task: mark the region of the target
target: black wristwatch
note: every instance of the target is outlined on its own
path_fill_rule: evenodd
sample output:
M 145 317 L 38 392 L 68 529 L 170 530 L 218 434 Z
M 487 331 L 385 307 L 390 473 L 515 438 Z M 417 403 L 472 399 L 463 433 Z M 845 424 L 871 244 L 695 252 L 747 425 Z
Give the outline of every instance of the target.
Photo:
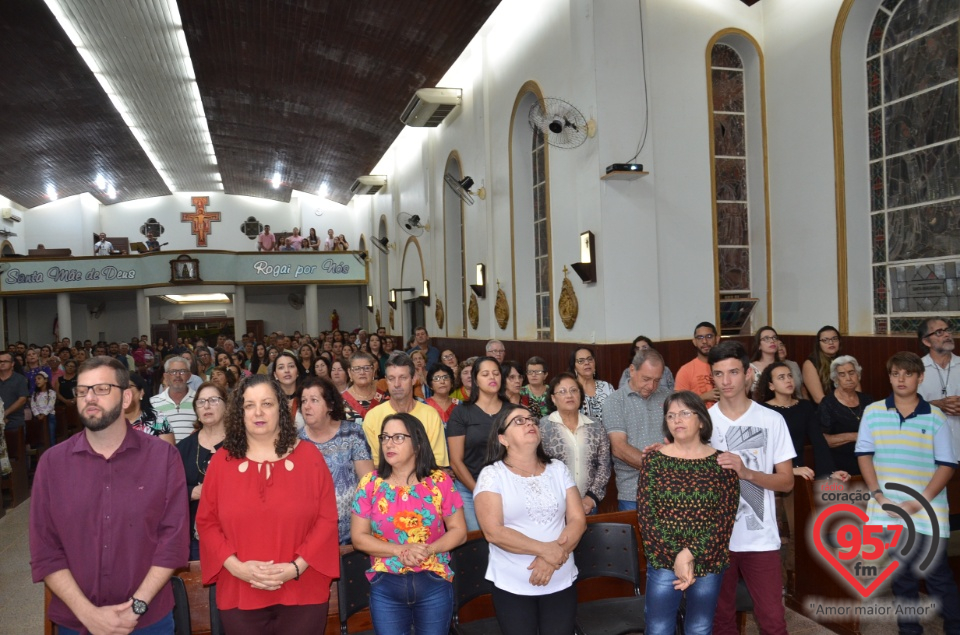
M 877 489 L 872 491 L 871 490 L 871 494 L 874 499 L 875 499 L 880 495 L 882 495 L 882 489 Z
M 145 614 L 148 610 L 148 606 L 147 602 L 138 599 L 134 597 L 131 597 L 132 603 L 132 610 L 136 615 L 141 616 Z

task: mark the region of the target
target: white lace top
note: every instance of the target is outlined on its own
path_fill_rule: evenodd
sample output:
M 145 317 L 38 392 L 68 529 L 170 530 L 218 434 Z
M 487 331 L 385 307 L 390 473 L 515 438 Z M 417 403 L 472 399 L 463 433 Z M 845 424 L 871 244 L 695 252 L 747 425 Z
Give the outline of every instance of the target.
M 474 492 L 475 497 L 487 492 L 498 494 L 502 500 L 504 525 L 536 540 L 545 541 L 557 540 L 565 526 L 567 489 L 577 487 L 568 469 L 561 461 L 552 460 L 541 475 L 534 477 L 522 477 L 513 473 L 501 461 L 486 467 L 480 472 Z M 486 577 L 498 588 L 519 595 L 546 595 L 568 588 L 576 581 L 577 571 L 572 554 L 561 568 L 555 572 L 547 586 L 534 586 L 529 582 L 530 572 L 527 568 L 534 559 L 532 555 L 510 553 L 490 543 L 489 562 Z

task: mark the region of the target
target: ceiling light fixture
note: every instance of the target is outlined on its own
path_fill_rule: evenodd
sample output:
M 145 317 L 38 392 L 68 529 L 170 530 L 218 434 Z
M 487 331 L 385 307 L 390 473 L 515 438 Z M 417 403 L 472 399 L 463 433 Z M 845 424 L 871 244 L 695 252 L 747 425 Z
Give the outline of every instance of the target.
M 323 198 L 327 198 L 329 193 L 327 183 L 323 182 L 320 186 L 317 193 L 319 197 Z
M 181 295 L 175 294 L 170 294 L 159 296 L 163 300 L 176 304 L 201 303 L 229 303 L 230 299 L 226 294 L 220 293 L 211 293 L 209 294 L 185 294 Z
M 116 199 L 117 193 L 115 188 L 113 184 L 112 183 L 108 185 L 106 192 L 107 196 L 112 200 Z
M 48 184 L 46 188 L 46 194 L 48 198 L 52 201 L 57 201 L 58 197 L 56 190 L 53 184 Z
M 281 176 L 280 172 L 275 172 L 272 179 L 271 183 L 274 189 L 278 189 L 281 184 Z
M 102 174 L 98 174 L 95 180 L 95 184 L 98 189 L 102 191 L 106 189 L 106 182 L 104 177 Z
M 103 1 L 75 2 L 68 0 L 45 0 L 47 5 L 107 95 L 170 191 L 206 191 L 222 189 L 222 183 L 176 0 L 140 0 L 136 3 L 111 4 L 108 12 Z M 144 50 L 155 52 L 148 63 L 144 59 Z M 159 93 L 169 97 L 160 102 L 155 98 Z M 111 41 L 111 47 L 98 46 L 103 41 Z

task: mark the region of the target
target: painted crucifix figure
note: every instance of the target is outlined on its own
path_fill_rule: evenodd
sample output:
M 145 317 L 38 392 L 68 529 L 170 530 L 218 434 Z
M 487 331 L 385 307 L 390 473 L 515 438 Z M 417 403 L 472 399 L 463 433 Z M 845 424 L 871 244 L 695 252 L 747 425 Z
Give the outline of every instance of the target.
M 181 212 L 181 222 L 191 223 L 191 233 L 197 236 L 197 247 L 207 247 L 207 235 L 212 232 L 211 222 L 220 222 L 221 218 L 221 212 L 209 212 L 205 210 L 206 206 L 209 202 L 209 197 L 204 196 L 200 197 L 191 197 L 191 204 L 195 207 L 196 211 L 191 213 L 187 212 Z

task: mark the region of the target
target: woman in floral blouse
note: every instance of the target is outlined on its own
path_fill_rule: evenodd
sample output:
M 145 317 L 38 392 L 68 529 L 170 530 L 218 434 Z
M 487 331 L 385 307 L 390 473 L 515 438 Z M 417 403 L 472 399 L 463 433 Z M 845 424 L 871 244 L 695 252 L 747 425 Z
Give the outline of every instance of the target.
M 668 396 L 664 403 L 664 435 L 670 443 L 651 453 L 641 464 L 637 495 L 638 520 L 648 565 L 645 610 L 646 634 L 651 635 L 666 635 L 675 633 L 678 607 L 686 595 L 685 633 L 710 634 L 724 572 L 729 564 L 729 544 L 739 502 L 740 484 L 735 472 L 721 467 L 717 460 L 719 453 L 708 444 L 712 433 L 711 419 L 702 400 L 691 391 L 681 391 Z
M 367 574 L 371 582 L 370 601 L 371 618 L 377 635 L 409 635 L 413 626 L 417 635 L 444 635 L 449 631 L 454 605 L 450 551 L 466 540 L 466 526 L 461 508 L 462 503 L 450 477 L 438 467 L 422 423 L 409 413 L 397 413 L 386 418 L 381 428 L 379 462 L 377 470 L 366 475 L 358 485 L 353 505 L 351 536 L 354 548 L 371 555 L 371 566 Z

